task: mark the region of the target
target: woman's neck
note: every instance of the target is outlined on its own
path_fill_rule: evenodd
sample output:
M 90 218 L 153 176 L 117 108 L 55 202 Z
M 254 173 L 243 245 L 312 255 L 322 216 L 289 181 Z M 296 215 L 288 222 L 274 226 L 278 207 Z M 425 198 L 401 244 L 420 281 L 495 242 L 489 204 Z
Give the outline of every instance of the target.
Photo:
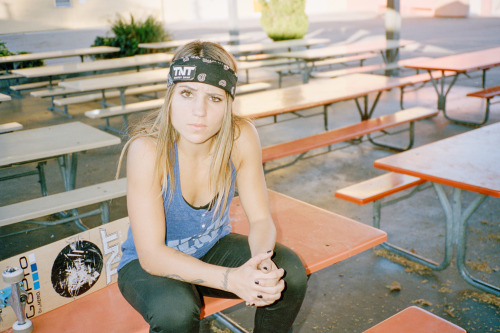
M 214 139 L 207 140 L 206 142 L 199 144 L 194 144 L 185 140 L 184 141 L 182 138 L 177 141 L 177 145 L 178 151 L 184 155 L 184 156 L 188 156 L 195 159 L 204 159 L 211 155 L 214 144 Z

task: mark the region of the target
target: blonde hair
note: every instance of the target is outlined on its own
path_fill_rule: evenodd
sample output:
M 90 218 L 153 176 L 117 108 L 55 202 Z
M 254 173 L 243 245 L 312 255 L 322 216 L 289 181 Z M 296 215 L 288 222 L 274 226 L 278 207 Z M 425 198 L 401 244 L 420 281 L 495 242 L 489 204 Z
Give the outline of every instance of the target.
M 170 116 L 172 99 L 176 84 L 171 84 L 166 91 L 165 102 L 160 109 L 147 115 L 144 119 L 130 130 L 130 138 L 123 148 L 119 161 L 117 176 L 121 167 L 124 154 L 131 142 L 142 137 L 149 137 L 156 141 L 155 179 L 161 181 L 163 194 L 169 188 L 168 198 L 170 204 L 176 184 L 174 174 L 175 152 L 174 145 L 179 138 L 179 134 L 172 125 Z M 238 135 L 238 126 L 243 119 L 232 112 L 232 105 L 233 99 L 226 91 L 226 100 L 225 111 L 220 130 L 215 137 L 213 147 L 213 155 L 210 166 L 210 173 L 209 185 L 216 203 L 210 205 L 214 210 L 213 216 L 219 215 L 221 217 L 227 206 L 227 200 L 232 182 L 232 170 L 230 160 L 234 141 Z M 222 62 L 230 67 L 236 72 L 237 66 L 234 57 L 218 44 L 206 41 L 193 41 L 179 48 L 175 54 L 172 61 L 185 56 L 199 56 L 211 58 Z

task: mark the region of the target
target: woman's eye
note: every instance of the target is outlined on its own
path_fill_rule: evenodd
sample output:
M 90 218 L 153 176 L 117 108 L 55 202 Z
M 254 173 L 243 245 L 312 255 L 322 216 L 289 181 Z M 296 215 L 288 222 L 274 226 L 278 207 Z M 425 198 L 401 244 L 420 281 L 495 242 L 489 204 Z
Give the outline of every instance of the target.
M 190 97 L 192 96 L 192 92 L 187 90 L 183 90 L 181 93 L 182 96 L 185 97 Z
M 222 101 L 222 99 L 218 97 L 214 96 L 211 96 L 210 99 L 212 102 L 218 102 Z

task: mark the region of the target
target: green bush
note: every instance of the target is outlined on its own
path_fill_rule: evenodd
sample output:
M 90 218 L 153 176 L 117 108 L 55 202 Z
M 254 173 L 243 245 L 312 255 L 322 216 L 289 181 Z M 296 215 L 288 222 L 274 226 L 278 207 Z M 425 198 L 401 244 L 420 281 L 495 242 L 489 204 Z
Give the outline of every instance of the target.
M 43 66 L 44 64 L 43 60 L 33 60 L 31 61 L 24 61 L 17 64 L 16 68 L 27 68 L 32 67 Z M 16 53 L 9 51 L 5 43 L 0 41 L 0 56 L 4 56 L 15 55 Z M 3 64 L 0 64 L 0 70 L 4 71 L 6 70 L 10 70 L 14 69 L 14 63 L 7 63 Z M 17 54 L 27 54 L 30 52 L 26 52 L 22 51 L 23 52 L 18 52 Z
M 154 17 L 150 16 L 144 21 L 138 21 L 130 14 L 130 22 L 119 16 L 111 25 L 111 29 L 114 35 L 111 37 L 108 36 L 104 37 L 99 36 L 94 40 L 94 44 L 91 46 L 112 46 L 120 48 L 120 52 L 94 56 L 97 58 L 105 58 L 124 57 L 147 53 L 151 53 L 150 50 L 138 47 L 138 43 L 146 43 L 166 41 L 171 40 L 171 36 L 169 32 L 164 29 L 161 23 L 157 21 Z
M 262 13 L 260 21 L 262 27 L 268 36 L 274 41 L 281 40 L 295 39 L 302 38 L 306 33 L 308 29 L 308 19 L 305 13 L 305 0 L 260 0 L 262 7 Z

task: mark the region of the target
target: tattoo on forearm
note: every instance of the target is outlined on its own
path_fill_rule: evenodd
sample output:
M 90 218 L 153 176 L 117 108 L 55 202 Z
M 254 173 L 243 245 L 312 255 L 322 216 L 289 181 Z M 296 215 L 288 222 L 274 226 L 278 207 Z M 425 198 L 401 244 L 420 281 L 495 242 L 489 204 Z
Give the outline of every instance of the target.
M 180 276 L 175 274 L 166 274 L 165 277 L 177 280 L 184 282 L 186 282 L 192 284 L 201 284 L 205 282 L 205 280 L 201 279 L 197 279 L 192 281 L 188 281 Z
M 223 279 L 221 287 L 221 289 L 227 291 L 228 289 L 228 277 L 229 273 L 231 270 L 231 268 L 227 268 L 223 275 Z

